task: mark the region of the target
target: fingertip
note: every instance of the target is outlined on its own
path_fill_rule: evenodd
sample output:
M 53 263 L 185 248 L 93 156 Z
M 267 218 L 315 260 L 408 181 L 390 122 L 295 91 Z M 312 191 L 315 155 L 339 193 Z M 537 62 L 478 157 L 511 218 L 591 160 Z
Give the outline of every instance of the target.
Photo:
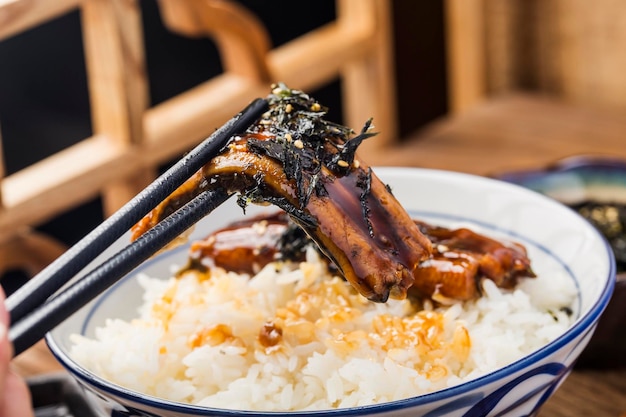
M 4 360 L 5 357 L 12 358 L 12 347 L 8 341 L 8 330 L 10 318 L 5 305 L 5 294 L 0 284 L 0 356 Z
M 34 417 L 34 412 L 32 406 L 32 402 L 31 395 L 25 380 L 12 371 L 10 369 L 7 373 L 7 377 L 4 388 L 5 398 L 11 398 L 11 400 L 0 404 L 0 416 L 7 416 Z
M 1 324 L 6 328 L 9 324 L 9 320 L 10 320 L 8 311 L 7 311 L 5 303 L 6 298 L 4 290 L 2 286 L 0 284 L 0 324 Z

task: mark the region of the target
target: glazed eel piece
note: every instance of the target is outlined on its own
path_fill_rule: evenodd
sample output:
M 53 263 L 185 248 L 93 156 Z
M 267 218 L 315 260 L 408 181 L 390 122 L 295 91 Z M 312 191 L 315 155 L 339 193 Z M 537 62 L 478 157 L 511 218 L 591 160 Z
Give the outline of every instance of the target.
M 329 122 L 324 119 L 327 109 L 305 93 L 280 84 L 272 86 L 272 93 L 268 96 L 269 110 L 243 136 L 233 138 L 223 152 L 212 160 L 136 225 L 132 230 L 133 238 L 138 237 L 202 191 L 218 187 L 238 196 L 238 203 L 244 209 L 249 204 L 272 204 L 284 210 L 293 222 L 300 226 L 326 256 L 333 261 L 339 271 L 362 295 L 375 302 L 386 302 L 388 297 L 404 299 L 414 280 L 413 272 L 420 263 L 431 256 L 432 246 L 390 191 L 367 165 L 356 157 L 356 150 L 362 141 L 374 135 L 371 131 L 371 120 L 367 121 L 359 134 L 347 127 Z
M 480 282 L 484 279 L 491 279 L 499 288 L 513 288 L 521 277 L 531 278 L 535 276 L 525 247 L 519 243 L 499 241 L 464 227 L 453 229 L 429 224 L 423 221 L 415 220 L 421 230 L 433 244 L 432 256 L 421 263 L 414 271 L 415 283 L 410 292 L 421 298 L 427 297 L 444 304 L 460 300 L 470 300 L 479 296 L 481 287 Z
M 513 288 L 521 277 L 535 277 L 525 249 L 520 243 L 499 241 L 466 228 L 448 228 L 434 225 L 418 220 L 413 220 L 433 244 L 432 256 L 422 261 L 413 272 L 414 282 L 408 292 L 413 298 L 430 299 L 442 304 L 479 298 L 482 279 L 489 279 L 502 288 Z M 312 242 L 301 229 L 295 226 L 283 211 L 266 215 L 258 216 L 235 222 L 215 231 L 205 238 L 192 243 L 189 253 L 189 262 L 180 272 L 191 270 L 205 272 L 209 267 L 216 266 L 235 272 L 253 275 L 270 262 L 280 260 L 304 261 L 307 246 Z M 335 266 L 329 263 L 331 270 Z

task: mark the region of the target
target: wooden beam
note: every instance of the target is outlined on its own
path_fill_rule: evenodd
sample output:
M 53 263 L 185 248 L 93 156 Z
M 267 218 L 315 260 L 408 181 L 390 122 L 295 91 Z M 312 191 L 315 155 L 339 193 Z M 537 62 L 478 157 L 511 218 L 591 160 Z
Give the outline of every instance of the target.
M 140 145 L 143 140 L 143 114 L 149 105 L 149 98 L 143 42 L 143 30 L 139 6 L 136 0 L 89 0 L 82 5 L 82 24 L 88 82 L 94 134 L 105 137 L 121 146 L 129 146 Z M 109 216 L 146 186 L 155 177 L 155 170 L 144 167 L 137 174 L 124 181 L 111 181 L 103 193 L 104 213 Z
M 30 29 L 48 21 L 61 16 L 75 9 L 81 4 L 82 0 L 0 0 L 0 41 Z
M 449 97 L 449 104 L 451 112 L 456 113 L 462 112 L 481 102 L 485 97 L 487 89 L 485 74 L 486 63 L 484 15 L 484 0 L 446 0 L 445 4 L 446 12 L 446 21 Z

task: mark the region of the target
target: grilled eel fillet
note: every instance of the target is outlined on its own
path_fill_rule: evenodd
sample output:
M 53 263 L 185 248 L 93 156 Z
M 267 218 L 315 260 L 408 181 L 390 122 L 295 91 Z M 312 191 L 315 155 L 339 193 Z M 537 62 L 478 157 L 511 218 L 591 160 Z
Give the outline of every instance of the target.
M 502 288 L 512 289 L 522 277 L 530 278 L 535 276 L 524 246 L 514 241 L 499 241 L 465 228 L 452 229 L 434 225 L 418 220 L 413 220 L 433 244 L 433 255 L 424 261 L 413 271 L 415 281 L 409 289 L 409 297 L 416 299 L 430 299 L 442 305 L 476 298 L 482 295 L 482 280 L 489 279 Z M 189 253 L 188 264 L 178 272 L 182 274 L 189 270 L 204 272 L 212 265 L 231 271 L 253 275 L 270 262 L 278 260 L 305 261 L 306 249 L 312 242 L 301 229 L 293 224 L 285 213 L 281 211 L 273 214 L 256 216 L 235 222 L 213 232 L 205 238 L 192 243 Z M 336 274 L 333 263 L 329 263 L 330 270 Z
M 220 187 L 229 193 L 238 194 L 238 203 L 243 209 L 249 204 L 273 204 L 284 210 L 310 237 L 325 255 L 332 260 L 343 276 L 365 297 L 376 302 L 386 302 L 389 297 L 403 299 L 414 282 L 413 272 L 421 262 L 431 256 L 432 246 L 390 191 L 365 163 L 356 158 L 356 149 L 364 139 L 371 137 L 371 120 L 367 121 L 358 136 L 349 128 L 323 120 L 327 109 L 303 92 L 281 85 L 274 85 L 268 99 L 270 106 L 268 112 L 242 136 L 234 138 L 224 151 L 208 163 L 189 180 L 133 227 L 133 238 L 136 238 L 204 190 Z

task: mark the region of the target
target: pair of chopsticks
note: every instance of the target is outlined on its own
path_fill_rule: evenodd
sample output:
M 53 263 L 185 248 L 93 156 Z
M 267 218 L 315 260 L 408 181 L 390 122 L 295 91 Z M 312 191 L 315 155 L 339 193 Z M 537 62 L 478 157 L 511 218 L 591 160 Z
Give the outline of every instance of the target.
M 256 99 L 208 138 L 186 155 L 124 206 L 43 270 L 7 298 L 6 305 L 11 317 L 9 336 L 14 348 L 15 357 L 42 338 L 45 334 L 131 271 L 229 198 L 231 194 L 220 188 L 203 192 L 100 265 L 95 267 L 81 278 L 56 295 L 59 290 L 120 237 L 203 166 L 222 151 L 233 136 L 242 133 L 258 119 L 269 107 L 265 99 Z

